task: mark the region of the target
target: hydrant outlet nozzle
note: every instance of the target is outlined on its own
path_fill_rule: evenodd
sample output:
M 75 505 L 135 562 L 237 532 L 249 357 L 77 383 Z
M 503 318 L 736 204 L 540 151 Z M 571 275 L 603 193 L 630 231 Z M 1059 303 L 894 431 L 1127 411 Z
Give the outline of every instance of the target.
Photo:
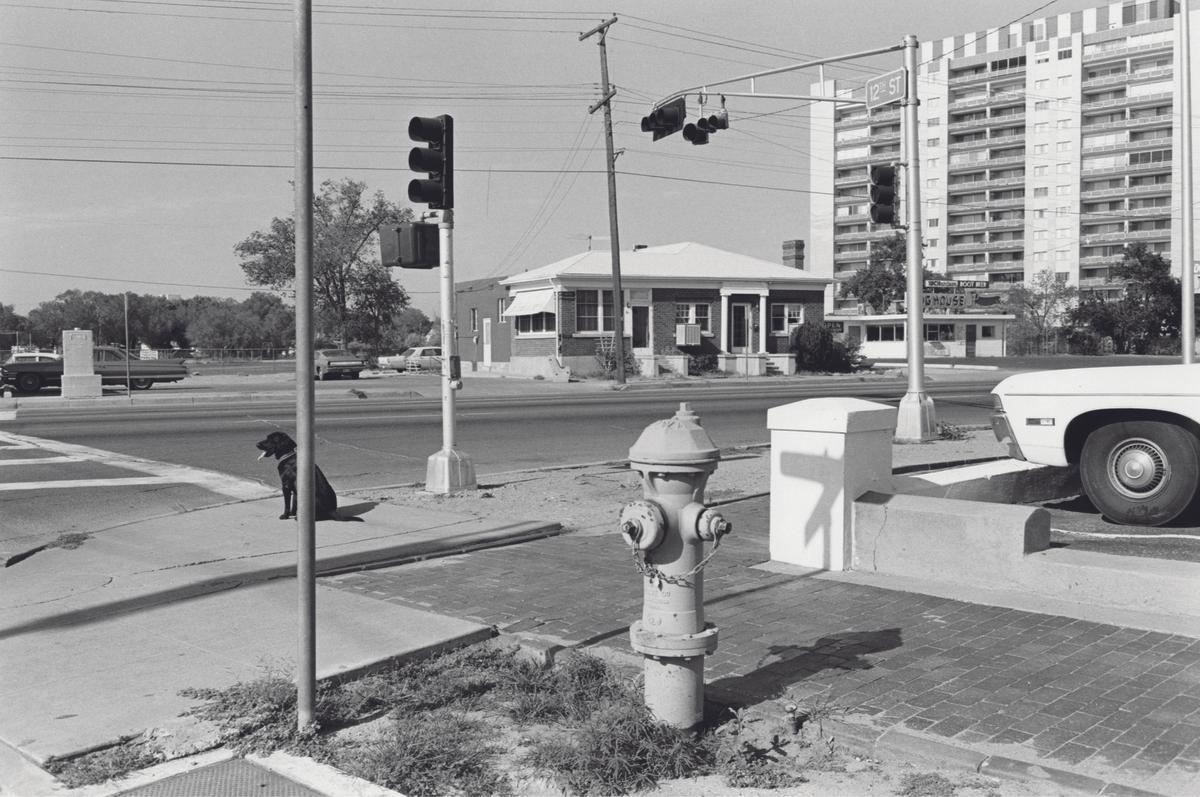
M 618 524 L 618 528 L 623 538 L 630 547 L 645 551 L 655 548 L 663 541 L 666 533 L 667 523 L 661 508 L 654 502 L 646 500 L 630 502 L 622 510 Z
M 696 524 L 697 533 L 700 539 L 707 541 L 716 541 L 732 531 L 732 523 L 712 509 L 706 509 L 700 514 Z

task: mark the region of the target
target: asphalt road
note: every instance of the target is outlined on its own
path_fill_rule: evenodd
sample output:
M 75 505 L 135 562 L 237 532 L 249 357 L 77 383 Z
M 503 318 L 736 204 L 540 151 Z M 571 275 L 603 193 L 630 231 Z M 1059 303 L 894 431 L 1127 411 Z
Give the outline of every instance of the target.
M 659 389 L 481 397 L 459 394 L 456 440 L 471 457 L 482 485 L 492 475 L 513 470 L 624 458 L 646 425 L 672 415 L 682 400 L 689 402 L 716 443 L 726 448 L 767 443 L 766 412 L 770 407 L 818 395 L 852 395 L 895 404 L 905 389 L 901 381 L 807 385 L 791 381 L 777 385 L 753 383 Z M 294 405 L 282 397 L 277 401 L 230 399 L 180 408 L 145 402 L 98 411 L 72 410 L 31 414 L 3 425 L 1 430 L 146 459 L 215 471 L 275 488 L 277 479 L 272 462 L 258 461 L 254 443 L 275 429 L 294 430 Z M 318 462 L 336 488 L 346 490 L 425 481 L 426 458 L 442 447 L 441 400 L 399 394 L 381 395 L 369 381 L 319 383 L 316 422 Z M 0 538 L 30 532 L 86 531 L 229 500 L 197 485 L 149 485 L 133 488 L 104 487 L 104 466 L 92 465 L 98 485 L 64 490 L 0 492 Z M 1114 553 L 1200 561 L 1200 531 L 1194 518 L 1165 529 L 1125 527 L 1107 523 L 1084 498 L 1049 505 L 1056 544 Z M 941 423 L 964 426 L 987 425 L 991 404 L 988 392 L 998 377 L 981 374 L 979 378 L 931 386 Z M 0 482 L 56 478 L 54 463 L 0 469 Z M 387 385 L 413 387 L 413 394 L 437 395 L 437 377 L 397 377 Z M 155 396 L 209 390 L 205 387 L 156 385 Z M 241 386 L 244 392 L 279 387 L 252 377 Z M 369 398 L 357 400 L 349 389 L 363 388 Z

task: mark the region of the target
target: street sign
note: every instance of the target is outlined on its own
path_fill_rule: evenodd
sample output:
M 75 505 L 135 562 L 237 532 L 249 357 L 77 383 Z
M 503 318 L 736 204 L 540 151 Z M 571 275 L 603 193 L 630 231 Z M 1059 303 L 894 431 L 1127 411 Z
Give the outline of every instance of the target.
M 865 84 L 865 103 L 868 110 L 905 100 L 907 92 L 907 82 L 905 69 L 901 68 L 876 77 L 868 79 Z

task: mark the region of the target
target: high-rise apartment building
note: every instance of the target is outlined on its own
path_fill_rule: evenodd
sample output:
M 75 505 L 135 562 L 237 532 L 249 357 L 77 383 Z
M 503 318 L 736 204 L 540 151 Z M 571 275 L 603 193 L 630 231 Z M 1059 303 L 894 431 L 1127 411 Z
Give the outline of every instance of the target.
M 1108 296 L 1120 292 L 1109 273 L 1127 243 L 1140 242 L 1170 258 L 1175 275 L 1181 271 L 1180 163 L 1172 146 L 1181 140 L 1180 20 L 1177 1 L 1154 0 L 1118 3 L 923 43 L 919 55 L 919 169 L 925 265 L 952 278 L 986 282 L 997 291 L 1048 269 L 1085 292 Z M 895 233 L 890 227 L 873 226 L 868 219 L 867 178 L 870 165 L 903 160 L 900 105 L 874 109 L 821 102 L 812 105 L 811 162 L 812 211 L 807 260 L 813 273 L 840 281 L 866 265 L 872 244 Z M 830 81 L 814 85 L 812 93 L 861 99 L 861 88 Z M 835 285 L 826 311 L 855 311 L 858 301 L 839 297 Z M 1200 74 L 1192 63 L 1193 108 L 1200 108 Z M 1193 12 L 1191 39 L 1200 41 Z

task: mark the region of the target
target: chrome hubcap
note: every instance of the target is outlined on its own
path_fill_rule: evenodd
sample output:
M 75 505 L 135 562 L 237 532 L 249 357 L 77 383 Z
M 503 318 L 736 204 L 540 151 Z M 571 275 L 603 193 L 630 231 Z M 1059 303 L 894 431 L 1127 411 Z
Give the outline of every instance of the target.
M 1151 441 L 1143 439 L 1128 439 L 1113 447 L 1108 459 L 1108 473 L 1111 484 L 1118 492 L 1127 497 L 1137 499 L 1146 499 L 1158 493 L 1166 485 L 1169 475 L 1169 468 L 1164 451 Z

